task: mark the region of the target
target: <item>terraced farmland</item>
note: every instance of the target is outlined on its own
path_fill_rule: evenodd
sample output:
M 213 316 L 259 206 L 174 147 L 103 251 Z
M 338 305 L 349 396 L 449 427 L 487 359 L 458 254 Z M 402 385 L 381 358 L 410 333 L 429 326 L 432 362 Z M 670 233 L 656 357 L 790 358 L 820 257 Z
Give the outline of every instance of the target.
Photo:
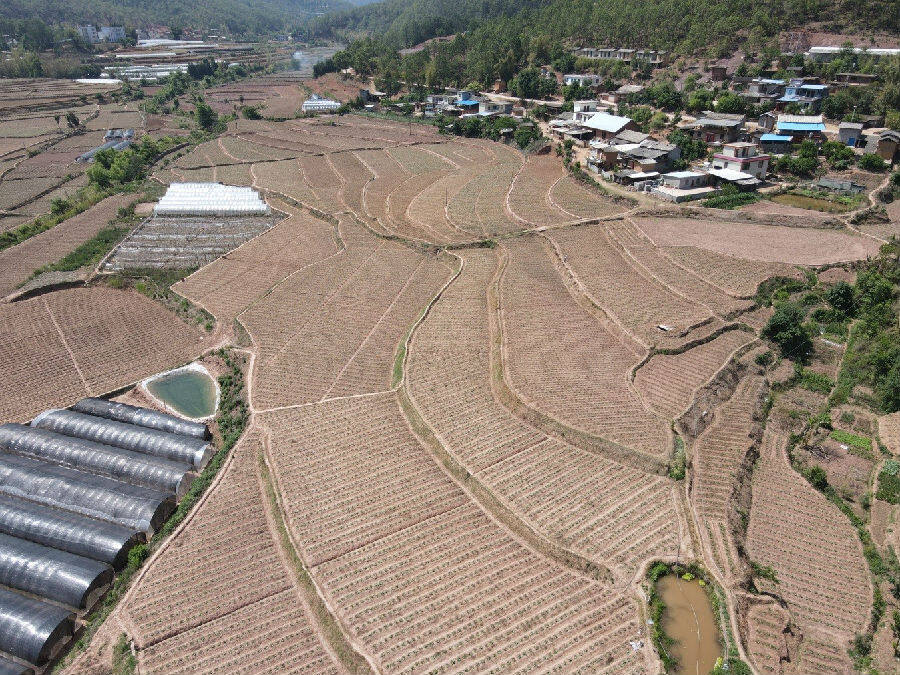
M 820 643 L 826 654 L 818 657 L 815 648 L 801 652 L 800 667 L 806 672 L 831 672 L 834 667 L 851 667 L 844 650 L 854 636 L 864 629 L 873 593 L 867 580 L 867 567 L 857 535 L 845 517 L 821 495 L 791 470 L 785 455 L 786 436 L 767 431 L 763 439 L 758 473 L 754 476 L 753 499 L 747 543 L 748 551 L 754 560 L 775 570 L 778 580 L 778 593 L 786 601 L 790 615 L 804 633 L 810 635 L 812 644 Z
M 158 304 L 137 293 L 103 288 L 77 288 L 57 292 L 12 304 L 0 305 L 0 362 L 8 365 L 0 386 L 0 419 L 22 421 L 45 408 L 70 404 L 80 397 L 105 393 L 196 357 L 205 347 L 201 332 L 181 321 Z
M 643 560 L 656 556 L 674 555 L 679 549 L 678 518 L 667 479 L 648 474 L 554 439 L 514 416 L 492 394 L 486 289 L 499 264 L 493 253 L 475 253 L 464 256 L 462 275 L 443 294 L 414 335 L 410 349 L 408 389 L 414 405 L 447 451 L 469 472 L 540 534 L 610 568 L 624 577 L 630 577 Z M 642 510 L 641 502 L 655 503 L 653 514 Z
M 644 653 L 632 649 L 626 641 L 640 633 L 633 604 L 621 594 L 573 572 L 556 567 L 534 554 L 477 509 L 413 438 L 393 393 L 327 403 L 265 414 L 262 421 L 270 431 L 273 466 L 286 499 L 285 510 L 311 572 L 336 607 L 349 632 L 372 654 L 382 672 L 444 672 L 462 667 L 477 672 L 493 666 L 507 672 L 558 668 L 570 673 L 645 673 Z M 581 639 L 571 644 L 565 636 L 575 630 Z M 315 483 L 317 494 L 307 494 L 304 485 Z
M 554 153 L 525 154 L 513 145 L 452 136 L 425 124 L 403 124 L 364 115 L 291 118 L 308 90 L 286 75 L 232 83 L 206 92 L 211 105 L 226 113 L 239 97 L 284 121 L 232 119 L 225 131 L 152 168 L 155 182 L 210 181 L 253 187 L 279 215 L 216 246 L 178 221 L 142 224 L 146 252 L 134 237 L 120 249 L 146 262 L 165 248 L 181 269 L 196 268 L 163 298 L 141 279 L 88 276 L 86 285 L 0 305 L 0 421 L 26 421 L 37 411 L 106 393 L 199 357 L 215 363 L 221 346 L 243 351 L 246 401 L 229 398 L 230 373 L 221 370 L 222 436 L 235 424 L 247 426 L 205 495 L 170 539 L 151 544 L 152 555 L 86 649 L 62 669 L 76 675 L 111 671 L 113 647 L 132 646 L 141 673 L 563 673 L 656 674 L 663 668 L 650 636 L 647 569 L 657 561 L 705 567 L 729 625 L 719 628 L 739 657 L 766 675 L 844 674 L 850 671 L 849 641 L 867 629 L 874 596 L 859 534 L 849 519 L 803 479 L 785 455 L 784 439 L 819 412 L 829 395 L 793 386 L 791 362 L 755 358 L 773 348 L 758 335 L 774 310 L 755 297 L 759 283 L 777 276 L 811 280 L 807 266 L 863 259 L 876 243 L 824 219 L 805 220 L 795 214 L 637 205 L 576 179 Z M 0 142 L 0 200 L 8 208 L 0 227 L 14 226 L 50 209 L 51 200 L 88 180 L 82 173 L 67 181 L 69 158 L 96 144 L 105 125 L 138 121 L 133 109 L 109 103 L 77 110 L 90 118 L 86 133 L 66 137 L 48 112 L 19 105 Z M 0 295 L 91 237 L 122 201 L 116 197 L 0 254 Z M 887 506 L 878 500 L 869 511 L 852 502 L 880 556 L 895 539 Z M 878 440 L 899 454 L 896 418 L 878 419 Z M 146 121 L 153 134 L 176 133 L 177 118 L 162 114 Z M 198 311 L 191 302 L 216 318 L 203 331 L 177 317 Z M 56 85 L 55 100 L 77 101 L 81 88 Z M 0 120 L 6 119 L 10 93 L 0 86 Z M 351 85 L 335 75 L 308 88 Z M 889 647 L 890 629 L 883 621 L 879 641 Z M 753 569 L 760 595 L 746 592 Z M 852 394 L 854 407 L 869 393 L 859 387 Z M 844 265 L 823 280 L 855 273 Z M 759 576 L 769 566 L 778 582 Z

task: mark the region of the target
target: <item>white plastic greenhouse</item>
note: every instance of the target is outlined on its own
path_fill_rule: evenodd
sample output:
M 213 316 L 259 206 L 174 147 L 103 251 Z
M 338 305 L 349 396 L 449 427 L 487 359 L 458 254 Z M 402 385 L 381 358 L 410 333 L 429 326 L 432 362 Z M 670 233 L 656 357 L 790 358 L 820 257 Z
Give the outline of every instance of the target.
M 265 215 L 270 213 L 269 207 L 253 188 L 223 185 L 219 183 L 172 183 L 154 209 L 154 214 L 162 216 L 252 215 Z

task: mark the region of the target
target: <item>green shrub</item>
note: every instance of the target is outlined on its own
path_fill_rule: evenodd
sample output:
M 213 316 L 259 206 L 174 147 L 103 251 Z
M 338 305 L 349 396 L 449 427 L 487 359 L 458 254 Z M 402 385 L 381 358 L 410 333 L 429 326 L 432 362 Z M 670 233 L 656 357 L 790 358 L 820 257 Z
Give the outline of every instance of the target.
M 759 194 L 753 192 L 739 192 L 735 193 L 718 195 L 702 201 L 701 205 L 708 208 L 729 209 L 735 209 L 745 205 L 754 203 L 760 200 Z
M 804 475 L 809 482 L 817 489 L 824 492 L 829 486 L 828 484 L 827 473 L 823 468 L 815 464 L 804 471 Z
M 825 375 L 805 369 L 802 369 L 800 377 L 800 386 L 806 389 L 817 393 L 828 394 L 834 386 L 832 380 Z
M 878 488 L 875 496 L 878 499 L 894 504 L 900 503 L 900 463 L 893 459 L 889 459 L 884 462 L 878 476 Z
M 813 345 L 809 330 L 803 323 L 803 312 L 796 305 L 785 302 L 778 305 L 775 312 L 767 323 L 762 332 L 763 337 L 770 339 L 777 344 L 783 357 L 803 362 L 812 351 Z
M 881 172 L 885 171 L 888 165 L 879 155 L 871 153 L 866 153 L 861 156 L 858 163 L 860 168 L 873 172 Z
M 754 360 L 756 364 L 765 367 L 771 364 L 774 360 L 774 354 L 770 351 L 766 351 L 757 355 Z

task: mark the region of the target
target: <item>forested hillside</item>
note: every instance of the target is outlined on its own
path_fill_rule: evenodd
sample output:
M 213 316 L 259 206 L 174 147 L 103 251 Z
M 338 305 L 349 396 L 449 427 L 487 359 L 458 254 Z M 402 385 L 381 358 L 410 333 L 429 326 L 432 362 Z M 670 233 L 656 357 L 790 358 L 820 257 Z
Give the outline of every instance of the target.
M 601 0 L 525 0 L 387 0 L 380 3 L 334 13 L 316 20 L 313 25 L 318 33 L 361 32 L 381 36 L 393 46 L 409 46 L 438 35 L 446 35 L 484 25 L 487 33 L 501 36 L 505 41 L 545 35 L 555 40 L 569 38 L 577 42 L 664 48 L 683 53 L 693 53 L 701 49 L 731 46 L 733 42 L 749 39 L 760 41 L 781 31 L 816 22 L 820 27 L 838 32 L 862 32 L 897 33 L 900 29 L 900 0 Z
M 86 23 L 124 25 L 139 27 L 150 24 L 207 29 L 222 28 L 235 35 L 250 34 L 261 35 L 299 26 L 314 15 L 350 7 L 348 0 L 203 0 L 199 2 L 183 0 L 4 0 L 0 4 L 0 19 L 15 19 L 38 18 L 49 24 L 67 23 L 71 24 Z

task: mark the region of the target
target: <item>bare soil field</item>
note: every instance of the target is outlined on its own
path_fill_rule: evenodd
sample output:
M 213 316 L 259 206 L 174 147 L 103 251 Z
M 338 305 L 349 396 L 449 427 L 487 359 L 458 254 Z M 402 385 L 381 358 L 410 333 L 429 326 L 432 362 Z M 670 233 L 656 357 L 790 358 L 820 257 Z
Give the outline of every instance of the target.
M 691 299 L 677 293 L 669 286 L 632 264 L 632 258 L 620 249 L 601 224 L 562 230 L 552 233 L 551 238 L 558 246 L 566 265 L 574 275 L 579 285 L 591 300 L 600 307 L 640 345 L 644 347 L 657 343 L 665 344 L 693 326 L 712 318 L 713 312 Z M 659 325 L 667 326 L 669 330 L 660 330 Z
M 631 649 L 627 640 L 640 633 L 633 604 L 622 594 L 555 565 L 534 554 L 477 509 L 413 439 L 393 393 L 331 402 L 263 415 L 264 425 L 272 427 L 274 467 L 279 483 L 289 496 L 284 508 L 312 574 L 337 609 L 350 634 L 370 651 L 382 672 L 441 672 L 462 667 L 474 672 L 493 667 L 505 672 L 556 668 L 572 673 L 646 673 L 645 654 Z M 308 483 L 315 483 L 316 494 L 303 494 Z M 575 644 L 565 637 L 575 630 L 580 638 Z
M 112 91 L 115 87 L 105 84 L 83 84 L 68 80 L 50 80 L 42 79 L 5 79 L 0 82 L 0 113 L 5 114 L 18 114 L 23 112 L 49 110 L 64 108 L 80 104 L 87 105 L 87 97 Z
M 900 412 L 882 416 L 878 418 L 878 436 L 892 454 L 896 455 L 900 455 Z
M 272 200 L 271 205 L 289 216 L 256 238 L 249 241 L 173 286 L 174 290 L 207 309 L 223 325 L 228 326 L 246 308 L 291 275 L 332 255 L 338 251 L 332 226 L 305 211 L 299 210 L 283 202 Z
M 778 276 L 790 278 L 801 278 L 801 273 L 795 266 L 784 263 L 769 263 L 744 259 L 737 257 L 717 253 L 693 246 L 671 246 L 658 249 L 662 254 L 684 270 L 694 273 L 728 294 L 737 297 L 752 297 L 756 292 L 760 283 L 770 278 Z
M 574 182 L 551 156 L 533 156 L 526 165 L 523 155 L 512 147 L 482 141 L 441 137 L 429 125 L 404 125 L 372 118 L 350 115 L 334 119 L 301 119 L 282 122 L 239 120 L 224 136 L 199 146 L 156 175 L 161 180 L 209 180 L 247 184 L 274 191 L 315 209 L 334 214 L 346 208 L 380 234 L 436 244 L 457 243 L 538 226 L 604 217 L 622 209 L 602 194 Z
M 15 246 L 0 252 L 0 297 L 7 295 L 28 279 L 31 274 L 40 267 L 56 262 L 83 243 L 87 241 L 116 217 L 118 209 L 126 206 L 134 200 L 134 195 L 123 194 L 113 196 L 106 199 L 80 214 L 64 221 L 58 225 Z
M 642 561 L 654 556 L 673 555 L 678 549 L 678 523 L 668 481 L 554 440 L 514 416 L 492 396 L 486 289 L 499 263 L 492 252 L 466 253 L 462 275 L 446 289 L 413 336 L 409 358 L 408 391 L 417 410 L 447 451 L 504 503 L 542 535 L 612 568 L 620 578 L 630 578 Z
M 23 421 L 43 409 L 70 404 L 80 397 L 104 393 L 192 359 L 204 349 L 203 337 L 198 330 L 182 322 L 160 305 L 137 293 L 103 288 L 78 288 L 59 291 L 16 303 L 0 305 L 0 362 L 11 364 L 0 384 L 0 418 L 4 421 Z
M 861 631 L 866 623 L 872 595 L 866 565 L 859 540 L 850 523 L 838 510 L 790 468 L 785 454 L 786 436 L 768 432 L 764 435 L 760 460 L 753 482 L 753 499 L 746 545 L 751 558 L 760 564 L 771 566 L 776 572 L 778 593 L 787 603 L 790 615 L 807 638 L 823 643 L 840 660 L 831 662 L 826 672 L 834 672 L 836 668 L 851 668 L 844 651 L 855 633 Z M 798 668 L 800 672 L 818 672 L 815 653 L 802 650 Z
M 0 305 L 0 421 L 24 421 L 39 410 L 114 390 L 224 345 L 239 345 L 246 357 L 247 430 L 198 507 L 148 562 L 111 616 L 68 672 L 86 675 L 108 670 L 111 647 L 123 632 L 134 645 L 141 672 L 345 673 L 353 662 L 381 673 L 536 672 L 649 675 L 661 669 L 648 634 L 644 574 L 651 561 L 699 562 L 721 586 L 737 649 L 763 674 L 801 675 L 846 672 L 848 641 L 865 623 L 873 596 L 854 527 L 788 465 L 781 439 L 802 429 L 826 397 L 794 386 L 783 392 L 771 386 L 792 376 L 790 362 L 764 369 L 753 358 L 770 348 L 756 339 L 773 310 L 752 303 L 759 284 L 774 276 L 802 277 L 800 266 L 864 259 L 879 243 L 819 218 L 785 212 L 720 213 L 683 207 L 636 210 L 573 177 L 554 155 L 525 155 L 511 145 L 439 134 L 434 127 L 354 115 L 293 118 L 310 91 L 355 97 L 359 83 L 332 75 L 314 82 L 288 76 L 259 78 L 210 90 L 209 101 L 221 112 L 258 104 L 269 120 L 232 120 L 225 132 L 154 170 L 158 182 L 200 180 L 255 187 L 280 215 L 263 227 L 228 230 L 229 246 L 215 246 L 206 227 L 187 233 L 186 222 L 158 222 L 134 258 L 145 264 L 161 251 L 195 271 L 172 290 L 216 316 L 215 331 L 203 332 L 140 293 L 92 285 Z M 82 172 L 62 184 L 74 155 L 98 144 L 106 127 L 144 124 L 135 107 L 100 103 L 61 85 L 48 99 L 76 104 L 91 130 L 71 138 L 54 129 L 54 108 L 16 106 L 17 122 L 0 143 L 0 207 L 14 210 L 0 224 L 26 222 L 86 179 Z M 13 288 L 96 233 L 128 199 L 120 196 L 0 254 L 0 291 Z M 859 505 L 876 462 L 842 450 L 823 431 L 810 447 L 836 489 L 850 491 Z M 774 567 L 779 583 L 759 586 L 785 600 L 745 593 L 750 561 Z M 891 509 L 875 501 L 870 526 L 876 544 L 896 542 Z M 834 425 L 874 437 L 874 418 L 860 414 Z M 900 455 L 900 424 L 881 418 L 881 440 Z M 833 378 L 839 352 L 822 353 L 807 367 Z M 174 130 L 177 118 L 163 115 L 146 121 L 157 135 Z M 774 394 L 766 432 L 761 427 L 764 394 Z M 29 159 L 26 146 L 61 141 Z M 880 634 L 879 654 L 891 640 Z
M 814 220 L 819 220 L 823 222 L 833 220 L 834 214 L 824 212 L 800 207 L 767 199 L 762 199 L 761 201 L 740 207 L 740 211 L 766 216 L 773 215 L 793 216 L 806 218 Z
M 753 340 L 753 336 L 741 330 L 734 330 L 725 333 L 709 342 L 696 346 L 676 355 L 656 354 L 637 371 L 633 384 L 651 408 L 667 418 L 673 420 L 685 412 L 692 402 L 696 389 L 711 379 L 726 363 L 732 354 Z
M 608 332 L 570 296 L 553 262 L 553 253 L 547 240 L 531 238 L 517 240 L 509 245 L 509 260 L 503 274 L 501 290 L 501 306 L 506 364 L 511 384 L 526 402 L 573 426 L 652 455 L 666 455 L 670 446 L 666 421 L 648 410 L 628 380 L 629 371 L 636 361 L 633 353 L 623 347 L 615 335 Z
M 151 672 L 182 673 L 208 673 L 251 669 L 261 673 L 343 673 L 326 649 L 297 593 L 291 573 L 266 515 L 265 496 L 258 476 L 259 436 L 252 432 L 235 449 L 221 480 L 191 518 L 190 525 L 174 536 L 151 563 L 120 606 L 120 617 L 139 649 L 141 667 Z M 223 536 L 232 543 L 222 547 Z
M 286 279 L 239 317 L 260 350 L 254 369 L 260 385 L 253 390 L 253 404 L 265 408 L 311 402 L 323 398 L 382 390 L 390 387 L 395 350 L 401 339 L 432 297 L 449 277 L 451 271 L 448 265 L 431 256 L 419 255 L 402 246 L 377 240 L 357 225 L 346 223 L 338 228 L 346 248 L 331 258 L 306 268 Z
M 636 225 L 658 246 L 691 246 L 730 256 L 766 262 L 778 262 L 792 264 L 815 265 L 863 259 L 877 253 L 879 244 L 871 239 L 838 230 L 799 228 L 719 221 L 704 221 L 670 218 L 635 218 Z
M 754 374 L 747 374 L 740 382 L 732 397 L 716 410 L 714 421 L 695 442 L 692 454 L 695 475 L 692 500 L 699 515 L 701 536 L 712 555 L 712 560 L 725 578 L 733 578 L 738 571 L 738 558 L 734 542 L 730 534 L 729 517 L 734 507 L 731 500 L 743 462 L 753 443 L 754 414 L 760 403 L 759 398 L 764 386 L 762 378 Z

